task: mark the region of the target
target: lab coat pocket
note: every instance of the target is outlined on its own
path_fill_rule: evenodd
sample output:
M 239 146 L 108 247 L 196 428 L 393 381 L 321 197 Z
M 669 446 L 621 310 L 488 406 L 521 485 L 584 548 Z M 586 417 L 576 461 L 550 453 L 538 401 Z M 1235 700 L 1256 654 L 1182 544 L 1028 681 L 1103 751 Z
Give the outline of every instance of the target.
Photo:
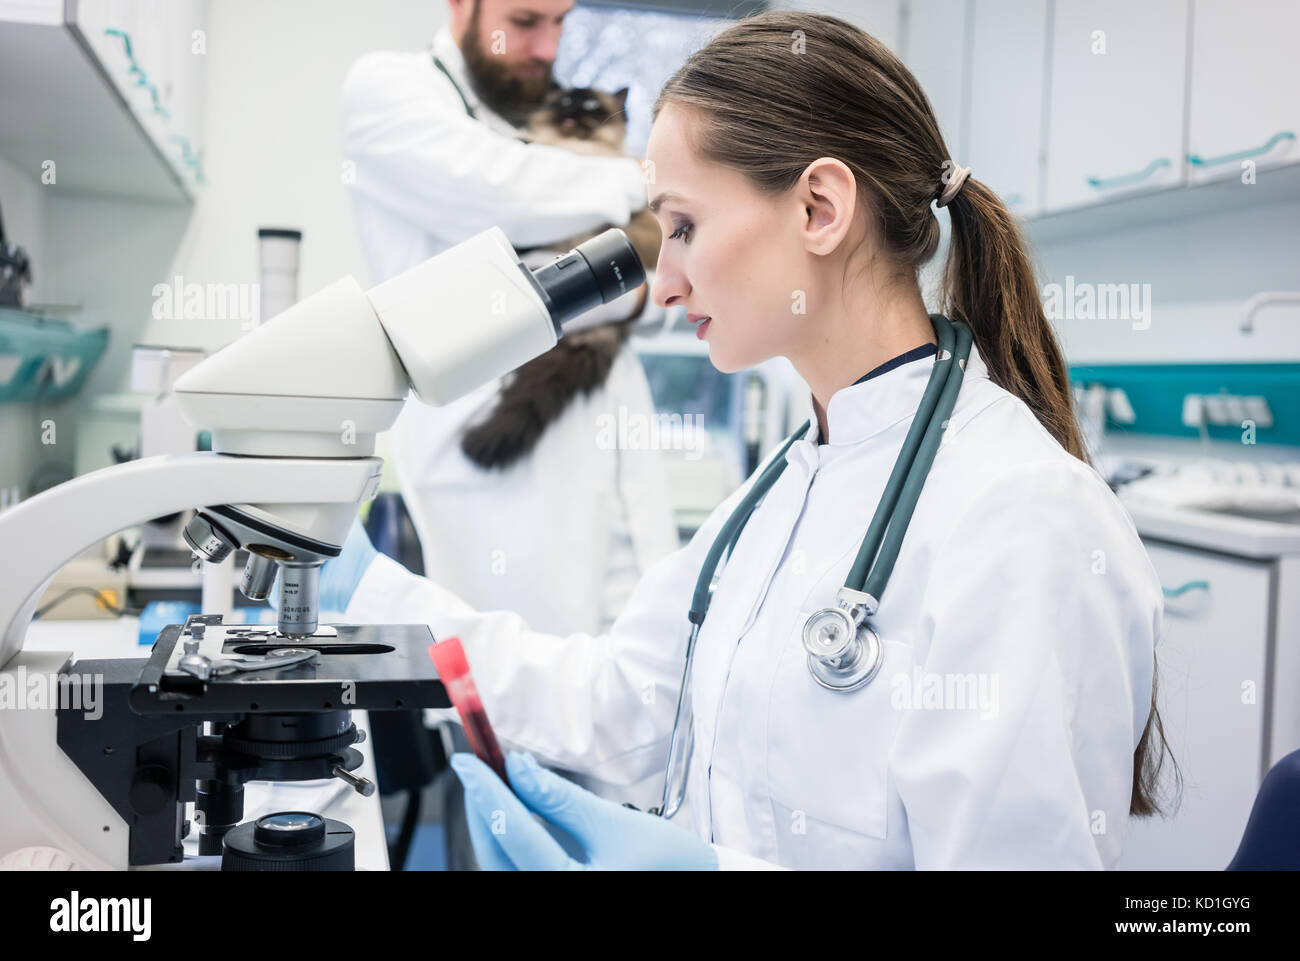
M 879 672 L 866 686 L 851 692 L 832 691 L 820 686 L 810 673 L 802 640 L 803 623 L 812 611 L 803 611 L 776 660 L 767 720 L 767 776 L 772 801 L 791 812 L 791 830 L 799 830 L 801 817 L 869 837 L 885 839 L 889 826 L 887 822 L 890 754 L 899 717 L 891 702 L 890 677 L 906 671 L 911 657 L 910 645 L 881 637 L 884 661 Z

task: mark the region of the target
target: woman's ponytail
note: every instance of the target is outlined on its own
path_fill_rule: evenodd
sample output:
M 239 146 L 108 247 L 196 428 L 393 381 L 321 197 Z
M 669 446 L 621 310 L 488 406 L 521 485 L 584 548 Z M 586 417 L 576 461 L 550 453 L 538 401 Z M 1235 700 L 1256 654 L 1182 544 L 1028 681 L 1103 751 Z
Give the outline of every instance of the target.
M 1044 311 L 1022 232 L 999 197 L 981 183 L 969 177 L 946 205 L 952 226 L 941 289 L 942 311 L 969 324 L 991 379 L 1024 402 L 1061 446 L 1080 460 L 1090 463 L 1073 407 L 1067 365 Z M 1146 817 L 1160 812 L 1158 791 L 1164 759 L 1172 758 L 1157 707 L 1157 673 L 1153 664 L 1151 703 L 1148 719 L 1134 754 L 1130 815 Z M 1182 781 L 1174 764 L 1175 785 Z
M 1023 236 L 1015 220 L 998 196 L 977 180 L 969 177 L 947 206 L 952 226 L 941 290 L 941 311 L 970 325 L 978 349 L 992 380 L 1023 400 L 1060 446 L 1079 459 L 1090 463 L 1076 418 L 1065 360 L 1045 313 Z

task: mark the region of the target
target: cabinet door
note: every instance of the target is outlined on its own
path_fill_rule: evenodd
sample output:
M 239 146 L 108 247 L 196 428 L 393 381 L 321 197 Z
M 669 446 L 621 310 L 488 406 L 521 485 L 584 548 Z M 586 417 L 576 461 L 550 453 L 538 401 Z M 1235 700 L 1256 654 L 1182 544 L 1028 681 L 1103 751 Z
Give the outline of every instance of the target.
M 901 58 L 900 46 L 902 7 L 906 0 L 789 0 L 776 6 L 834 16 L 854 24 L 873 36 Z
M 966 167 L 970 163 L 965 158 L 967 150 L 965 100 L 968 17 L 970 6 L 965 0 L 910 0 L 904 9 L 903 47 L 901 58 L 917 79 L 931 104 L 952 160 Z M 972 174 L 979 177 L 972 167 Z
M 1158 703 L 1164 730 L 1184 782 L 1181 806 L 1168 818 L 1130 819 L 1119 867 L 1126 869 L 1190 869 L 1223 870 L 1236 852 L 1261 778 L 1265 715 L 1267 620 L 1271 601 L 1269 565 L 1159 544 L 1146 545 L 1166 592 L 1164 631 L 1157 647 Z
M 58 25 L 64 22 L 64 0 L 0 0 L 0 21 L 4 22 L 49 25 Z
M 975 0 L 972 27 L 967 158 L 959 161 L 971 167 L 973 176 L 997 192 L 1011 211 L 1022 216 L 1032 216 L 1041 210 L 1042 128 L 1046 71 L 1048 0 Z
M 1189 11 L 1188 0 L 1057 0 L 1054 6 L 1049 107 L 1045 207 L 1051 211 L 1091 204 L 1129 193 L 1185 183 L 1184 128 Z
M 204 28 L 205 5 L 199 0 L 170 0 L 162 5 L 143 0 L 80 0 L 75 8 L 77 25 L 109 79 L 113 82 L 141 125 L 184 182 L 193 183 L 197 176 L 201 114 L 201 79 L 206 56 L 194 46 L 194 31 Z
M 1247 164 L 1261 168 L 1300 161 L 1300 64 L 1293 41 L 1300 35 L 1300 4 L 1260 0 L 1197 0 L 1193 9 L 1191 80 L 1188 118 L 1188 174 L 1194 182 L 1242 176 Z
M 161 18 L 165 39 L 166 60 L 162 65 L 166 91 L 165 100 L 169 114 L 169 144 L 178 147 L 182 164 L 192 174 L 201 150 L 203 65 L 206 61 L 206 36 L 199 34 L 207 28 L 204 5 L 198 0 L 170 0 Z

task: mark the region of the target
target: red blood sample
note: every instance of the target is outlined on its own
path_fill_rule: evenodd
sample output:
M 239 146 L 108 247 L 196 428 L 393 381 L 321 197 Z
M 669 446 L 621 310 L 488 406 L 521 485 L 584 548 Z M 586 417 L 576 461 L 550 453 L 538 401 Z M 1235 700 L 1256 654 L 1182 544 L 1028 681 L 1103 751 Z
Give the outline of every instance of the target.
M 474 753 L 494 770 L 505 784 L 509 785 L 504 754 L 488 719 L 472 676 L 462 644 L 457 636 L 430 645 L 428 652 L 452 703 L 459 713 L 467 738 Z

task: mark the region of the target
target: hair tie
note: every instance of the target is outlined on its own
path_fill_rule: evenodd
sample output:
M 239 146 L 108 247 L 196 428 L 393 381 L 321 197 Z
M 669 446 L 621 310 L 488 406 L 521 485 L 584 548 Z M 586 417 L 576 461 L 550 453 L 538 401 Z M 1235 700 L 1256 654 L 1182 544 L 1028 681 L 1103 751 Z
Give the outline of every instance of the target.
M 970 167 L 962 167 L 954 163 L 952 177 L 942 190 L 936 204 L 938 208 L 945 207 L 959 193 L 971 172 Z

